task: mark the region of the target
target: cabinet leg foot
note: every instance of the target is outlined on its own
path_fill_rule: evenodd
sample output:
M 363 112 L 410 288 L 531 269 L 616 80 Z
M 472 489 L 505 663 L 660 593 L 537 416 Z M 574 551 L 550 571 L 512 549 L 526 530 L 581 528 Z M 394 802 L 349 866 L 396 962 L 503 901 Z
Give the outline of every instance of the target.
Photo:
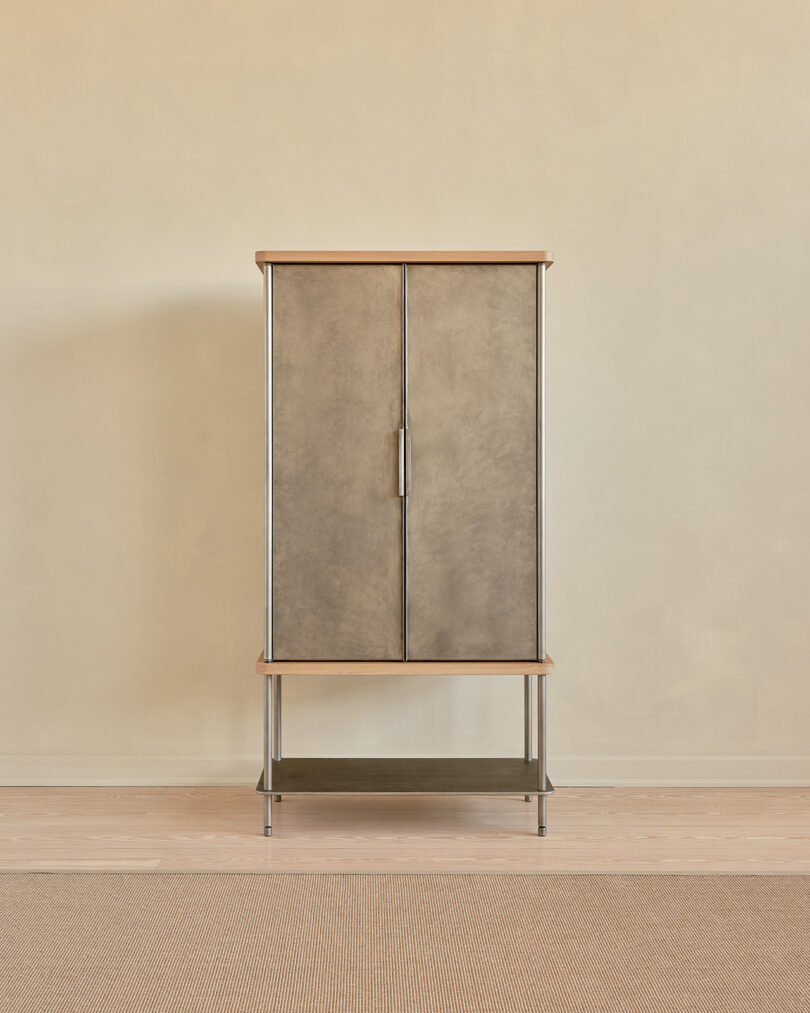
M 548 790 L 549 786 L 546 767 L 546 676 L 541 674 L 537 678 L 537 703 L 538 771 L 538 790 L 544 792 Z M 547 813 L 547 795 L 538 793 L 538 836 L 546 837 Z
M 272 799 L 276 802 L 281 802 L 282 800 L 282 796 L 280 795 L 274 795 Z
M 263 798 L 264 820 L 264 836 L 268 837 L 272 836 L 272 796 L 264 795 Z
M 526 794 L 528 795 L 524 795 L 524 801 L 528 803 L 532 801 L 534 797 L 530 794 Z
M 547 796 L 543 795 L 538 795 L 538 836 L 546 836 L 547 816 Z

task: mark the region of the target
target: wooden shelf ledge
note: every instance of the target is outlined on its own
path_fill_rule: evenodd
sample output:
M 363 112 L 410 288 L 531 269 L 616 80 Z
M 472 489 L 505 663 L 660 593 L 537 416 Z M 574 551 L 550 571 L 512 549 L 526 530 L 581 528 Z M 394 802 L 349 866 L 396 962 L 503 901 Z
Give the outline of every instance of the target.
M 553 794 L 553 786 L 547 778 L 544 791 L 538 791 L 539 769 L 537 759 L 476 757 L 472 758 L 287 758 L 272 761 L 271 790 L 263 790 L 263 771 L 255 790 L 260 794 L 517 794 Z
M 261 270 L 264 264 L 377 264 L 381 263 L 434 264 L 544 264 L 549 268 L 553 262 L 553 254 L 546 250 L 521 251 L 269 251 L 256 251 L 255 260 Z
M 334 676 L 357 675 L 529 675 L 550 674 L 554 669 L 554 663 L 549 654 L 545 662 L 529 661 L 364 661 L 360 662 L 338 661 L 265 661 L 263 653 L 259 653 L 256 664 L 256 673 L 262 675 L 327 675 Z

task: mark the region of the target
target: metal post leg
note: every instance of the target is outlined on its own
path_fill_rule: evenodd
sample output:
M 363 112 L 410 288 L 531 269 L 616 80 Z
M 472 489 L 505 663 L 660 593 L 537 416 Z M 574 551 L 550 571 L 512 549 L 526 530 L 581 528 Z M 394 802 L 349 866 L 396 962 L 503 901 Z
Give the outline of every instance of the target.
M 268 837 L 272 836 L 272 797 L 269 795 L 263 795 L 264 815 L 264 836 Z
M 530 675 L 524 675 L 524 758 L 527 762 L 531 762 L 533 755 L 532 709 L 532 680 Z M 524 802 L 531 802 L 533 797 L 530 793 L 524 796 Z
M 273 681 L 273 694 L 274 698 L 273 707 L 273 759 L 277 760 L 281 760 L 282 754 L 282 679 L 281 675 L 276 675 L 272 677 Z M 275 802 L 281 802 L 282 796 L 279 794 L 273 796 Z
M 270 792 L 272 785 L 272 748 L 271 733 L 273 717 L 273 707 L 272 676 L 266 675 L 264 679 L 264 704 L 263 708 L 264 724 L 263 759 L 264 764 L 263 777 L 263 791 Z M 272 808 L 273 800 L 271 794 L 264 794 L 263 798 L 264 802 L 264 836 L 268 837 L 272 835 Z
M 545 791 L 547 783 L 546 752 L 546 676 L 541 674 L 538 678 L 538 785 L 539 791 Z M 547 831 L 546 823 L 547 815 L 547 796 L 543 794 L 538 794 L 538 836 L 545 836 Z
M 273 661 L 273 450 L 274 446 L 273 429 L 273 266 L 266 263 L 263 270 L 264 282 L 264 336 L 265 422 L 265 531 L 264 660 Z M 271 681 L 274 677 L 265 674 L 263 717 L 264 732 L 263 753 L 263 792 L 270 792 L 272 785 L 272 765 L 273 755 L 271 738 L 274 727 L 274 686 Z M 264 793 L 264 836 L 272 836 L 272 796 Z

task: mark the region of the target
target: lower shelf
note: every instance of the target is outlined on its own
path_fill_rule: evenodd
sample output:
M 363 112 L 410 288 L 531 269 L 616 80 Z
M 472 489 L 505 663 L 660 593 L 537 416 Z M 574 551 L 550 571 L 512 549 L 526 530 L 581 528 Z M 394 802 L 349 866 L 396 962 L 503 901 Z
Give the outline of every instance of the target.
M 522 794 L 549 795 L 555 790 L 547 777 L 544 791 L 538 791 L 539 765 L 537 759 L 527 761 L 521 758 L 287 758 L 272 762 L 272 790 L 263 791 L 263 772 L 255 789 L 261 794 L 438 794 Z

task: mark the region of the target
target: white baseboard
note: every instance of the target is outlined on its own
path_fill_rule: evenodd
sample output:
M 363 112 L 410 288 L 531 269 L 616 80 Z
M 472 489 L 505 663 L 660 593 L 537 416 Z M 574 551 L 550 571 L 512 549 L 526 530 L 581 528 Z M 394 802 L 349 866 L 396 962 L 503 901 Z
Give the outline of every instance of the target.
M 712 787 L 780 786 L 791 787 L 810 786 L 810 755 L 673 755 L 565 755 L 549 758 L 549 774 L 555 785 L 584 786 L 679 786 Z
M 0 784 L 25 786 L 171 786 L 182 785 L 203 786 L 255 784 L 261 770 L 261 758 L 257 755 L 81 755 L 7 754 L 0 757 Z
M 550 755 L 548 772 L 556 786 L 682 786 L 711 787 L 781 786 L 788 787 L 810 786 L 810 755 L 786 756 L 729 755 L 725 756 L 669 755 Z M 7 786 L 197 786 L 254 785 L 259 774 L 261 763 L 258 753 L 247 755 L 74 755 L 12 754 L 0 755 L 0 784 Z

